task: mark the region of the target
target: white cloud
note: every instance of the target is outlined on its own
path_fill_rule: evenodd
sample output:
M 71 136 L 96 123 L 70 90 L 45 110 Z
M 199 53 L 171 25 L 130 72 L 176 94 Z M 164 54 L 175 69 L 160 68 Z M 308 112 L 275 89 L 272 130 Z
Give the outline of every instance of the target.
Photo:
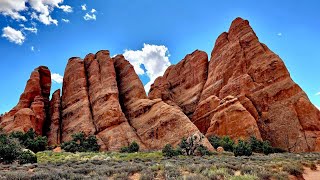
M 87 21 L 92 20 L 96 20 L 96 15 L 95 14 L 91 14 L 91 15 L 87 13 L 86 14 L 83 18 Z
M 97 10 L 93 9 L 92 8 L 91 13 L 95 13 L 96 11 Z
M 63 81 L 63 76 L 59 75 L 61 74 L 56 73 L 52 73 L 51 76 L 52 81 L 56 83 L 61 84 Z
M 38 30 L 36 27 L 23 27 L 23 30 L 28 31 L 32 33 L 37 34 Z
M 83 4 L 82 6 L 81 4 L 81 8 L 84 12 L 85 11 L 87 10 L 86 5 L 87 4 Z
M 10 27 L 11 26 L 6 26 L 8 27 L 3 28 L 2 33 L 3 31 L 2 37 L 3 37 L 9 40 L 9 41 L 19 45 L 22 45 L 25 39 L 25 37 L 21 31 L 15 29 Z
M 123 54 L 126 59 L 133 65 L 135 70 L 138 75 L 141 75 L 146 74 L 150 79 L 150 80 L 144 87 L 147 93 L 149 90 L 151 85 L 157 77 L 162 76 L 167 68 L 171 65 L 171 64 L 169 60 L 169 54 L 168 49 L 166 46 L 160 45 L 161 46 L 156 45 L 144 44 L 142 50 L 135 50 L 137 51 L 129 50 L 125 50 L 124 54 Z M 144 70 L 141 65 L 144 65 L 146 72 Z
M 62 19 L 63 22 L 68 23 L 71 21 L 68 19 Z
M 6 16 L 10 16 L 12 18 L 16 20 L 21 20 L 25 21 L 27 20 L 25 16 L 23 16 L 18 12 L 27 10 L 26 3 L 29 0 L 0 0 L 0 14 L 2 14 Z
M 31 48 L 31 51 L 34 51 L 34 46 L 31 46 L 30 50 Z
M 280 32 L 276 35 L 281 36 L 282 36 L 282 33 Z
M 67 5 L 62 5 L 58 7 L 64 11 L 64 12 L 69 13 L 73 12 L 73 10 L 71 6 Z
M 319 96 L 320 96 L 320 92 L 319 92 L 314 95 Z

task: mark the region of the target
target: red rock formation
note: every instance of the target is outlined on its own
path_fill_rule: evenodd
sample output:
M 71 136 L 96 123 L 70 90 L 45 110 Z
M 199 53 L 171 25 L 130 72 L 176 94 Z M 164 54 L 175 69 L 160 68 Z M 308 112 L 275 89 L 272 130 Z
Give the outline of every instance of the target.
M 28 131 L 31 127 L 35 130 L 37 134 L 42 135 L 43 131 L 43 126 L 47 116 L 49 104 L 49 99 L 51 84 L 51 74 L 48 68 L 43 66 L 40 66 L 34 70 L 31 74 L 30 78 L 27 83 L 25 89 L 23 93 L 20 97 L 18 104 L 1 118 L 0 126 L 7 132 L 18 131 Z
M 68 62 L 67 66 L 65 70 L 63 82 L 62 101 L 62 141 L 67 141 L 71 140 L 71 136 L 76 133 L 81 132 L 85 133 L 86 135 L 95 134 L 96 130 L 92 117 L 92 113 L 87 88 L 87 78 L 84 63 L 80 58 L 71 58 Z
M 53 93 L 52 98 L 50 102 L 50 107 L 49 112 L 50 118 L 48 126 L 49 126 L 49 129 L 46 135 L 47 135 L 48 139 L 48 145 L 52 146 L 57 145 L 59 145 L 61 141 L 61 105 L 60 88 Z
M 133 129 L 129 124 L 121 108 L 119 101 L 119 96 L 117 83 L 116 78 L 116 74 L 114 66 L 114 61 L 110 58 L 109 51 L 100 51 L 95 55 L 91 54 L 87 55 L 84 61 L 85 67 L 87 74 L 88 86 L 89 98 L 92 111 L 93 119 L 97 131 L 96 133 L 99 140 L 104 150 L 117 150 L 124 146 L 126 146 L 133 141 L 137 141 L 141 145 L 142 150 L 144 147 L 140 140 Z
M 79 132 L 96 135 L 102 150 L 117 150 L 133 141 L 137 142 L 143 150 L 160 149 L 167 144 L 177 145 L 183 137 L 187 137 L 201 132 L 207 136 L 216 135 L 230 135 L 233 139 L 246 138 L 253 135 L 259 139 L 268 140 L 275 146 L 294 152 L 320 151 L 320 111 L 311 104 L 307 96 L 298 85 L 293 82 L 282 60 L 258 40 L 248 21 L 238 18 L 233 21 L 228 33 L 223 33 L 218 37 L 211 55 L 209 64 L 207 54 L 198 50 L 188 55 L 179 63 L 168 68 L 163 77 L 157 78 L 151 88 L 148 99 L 142 84 L 133 67 L 121 54 L 111 59 L 108 51 L 100 51 L 95 54 L 88 54 L 84 60 L 77 58 L 70 58 L 65 71 L 61 99 L 59 90 L 54 93 L 49 103 L 51 80 L 49 68 L 41 66 L 33 71 L 18 104 L 11 111 L 0 117 L 0 125 L 6 132 L 19 131 L 26 131 L 32 128 L 39 134 L 44 134 L 48 136 L 50 146 L 71 139 L 71 135 Z M 212 149 L 206 138 L 203 144 Z
M 199 101 L 202 90 L 207 78 L 208 61 L 208 57 L 206 53 L 202 51 L 197 50 L 190 54 L 189 54 L 182 60 L 176 65 L 173 65 L 168 68 L 162 77 L 158 77 L 155 81 L 150 90 L 149 94 L 149 98 L 152 99 L 160 98 L 168 104 L 180 107 L 187 116 L 191 118 L 194 111 Z
M 133 67 L 122 55 L 119 55 L 114 58 L 120 97 L 120 101 L 127 118 L 128 118 L 131 125 L 136 131 L 141 140 L 148 149 L 161 149 L 168 143 L 176 145 L 180 142 L 183 137 L 188 137 L 194 134 L 200 133 L 196 127 L 180 109 L 171 106 L 165 103 L 160 99 L 148 100 L 142 84 Z M 213 148 L 205 137 L 204 141 L 204 145 L 213 150 Z
M 228 33 L 222 33 L 217 40 L 211 55 L 208 78 L 201 95 L 201 99 L 198 107 L 200 114 L 211 113 L 210 102 L 211 96 L 217 96 L 220 100 L 230 95 L 237 97 L 245 108 L 256 121 L 263 139 L 268 140 L 275 146 L 291 151 L 299 152 L 302 151 L 313 151 L 320 145 L 315 142 L 319 140 L 320 120 L 319 111 L 310 102 L 307 96 L 298 85 L 293 82 L 282 60 L 262 43 L 260 43 L 256 35 L 250 26 L 248 21 L 238 18 L 233 21 Z M 215 132 L 217 128 L 206 125 L 211 124 L 217 119 L 205 119 L 201 116 L 195 113 L 193 120 L 202 129 L 201 121 L 207 126 L 201 131 L 207 133 L 208 130 Z M 225 116 L 230 116 L 230 112 L 226 112 Z M 217 116 L 213 111 L 211 117 Z M 226 128 L 232 129 L 237 127 L 231 126 Z M 244 121 L 240 115 L 240 121 Z M 210 108 L 201 108 L 205 106 Z

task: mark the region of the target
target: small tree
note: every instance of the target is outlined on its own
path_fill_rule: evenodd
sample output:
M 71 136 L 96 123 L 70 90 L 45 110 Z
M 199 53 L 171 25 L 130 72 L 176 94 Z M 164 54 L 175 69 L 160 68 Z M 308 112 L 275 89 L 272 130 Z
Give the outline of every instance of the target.
M 220 145 L 222 146 L 225 151 L 229 151 L 231 152 L 233 151 L 233 147 L 235 143 L 234 142 L 229 136 L 224 136 L 220 141 Z
M 252 154 L 252 150 L 249 143 L 245 141 L 241 140 L 238 140 L 238 145 L 237 143 L 234 147 L 234 155 L 237 156 L 251 156 Z
M 11 163 L 16 160 L 21 152 L 22 149 L 18 141 L 14 139 L 8 137 L 4 134 L 1 134 L 0 137 L 0 164 L 1 162 L 6 163 Z
M 201 144 L 197 149 L 197 150 L 201 156 L 203 156 L 208 155 L 208 156 L 212 154 L 208 149 L 208 148 L 204 146 Z
M 179 146 L 184 154 L 187 155 L 195 155 L 195 153 L 198 148 L 201 144 L 204 137 L 202 134 L 195 134 L 187 138 L 183 138 Z
M 77 133 L 72 135 L 72 139 L 73 138 L 71 141 L 65 142 L 61 144 L 61 148 L 68 152 L 92 152 L 99 151 L 100 147 L 97 142 L 97 138 L 93 135 L 91 135 L 86 138 L 84 133 L 82 131 L 81 133 Z
M 220 146 L 221 146 L 220 141 L 221 143 L 221 138 L 217 136 L 211 136 L 209 139 L 210 144 L 216 149 Z
M 21 145 L 30 150 L 36 153 L 40 151 L 45 151 L 48 143 L 47 141 L 47 137 L 43 136 L 37 136 L 34 130 L 31 127 L 26 133 L 18 132 L 14 132 L 9 135 L 11 136 L 9 137 L 18 139 Z
M 266 155 L 273 153 L 274 151 L 272 147 L 269 142 L 270 141 L 264 141 L 262 144 L 262 152 Z
M 120 150 L 120 152 L 125 153 L 132 153 L 137 152 L 139 151 L 139 147 L 138 142 L 137 144 L 134 140 L 129 146 L 122 147 Z
M 176 149 L 176 150 L 173 148 L 171 144 L 167 144 L 162 150 L 163 155 L 167 157 L 171 157 L 181 155 L 181 151 L 180 149 Z

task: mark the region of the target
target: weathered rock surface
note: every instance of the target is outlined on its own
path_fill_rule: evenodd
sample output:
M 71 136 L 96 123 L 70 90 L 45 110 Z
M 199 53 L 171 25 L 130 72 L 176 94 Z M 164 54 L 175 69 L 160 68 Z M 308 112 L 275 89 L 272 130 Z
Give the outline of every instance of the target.
M 167 144 L 177 145 L 183 137 L 188 137 L 194 134 L 200 133 L 196 127 L 180 109 L 167 104 L 160 99 L 156 99 L 152 100 L 148 99 L 145 92 L 141 81 L 135 72 L 133 66 L 121 55 L 119 55 L 114 58 L 120 97 L 120 102 L 127 117 L 131 125 L 136 131 L 141 140 L 148 149 L 161 149 Z M 212 150 L 213 148 L 205 137 L 203 144 Z
M 256 35 L 250 26 L 248 21 L 238 18 L 233 21 L 228 33 L 223 33 L 218 37 L 211 55 L 211 59 L 209 65 L 208 78 L 201 95 L 200 103 L 197 109 L 200 114 L 196 113 L 194 115 L 192 121 L 196 123 L 203 133 L 214 132 L 219 131 L 216 127 L 212 127 L 217 120 L 216 118 L 209 118 L 201 116 L 202 114 L 213 113 L 208 117 L 213 117 L 217 116 L 210 106 L 214 102 L 210 102 L 213 96 L 223 99 L 231 95 L 238 98 L 242 105 L 251 115 L 256 120 L 261 136 L 264 140 L 268 140 L 275 146 L 291 151 L 315 151 L 319 146 L 316 141 L 319 141 L 320 120 L 319 111 L 310 102 L 307 96 L 298 85 L 293 82 L 282 60 L 270 50 L 264 44 L 260 43 Z M 243 124 L 227 127 L 225 128 L 232 129 L 236 129 Z M 239 115 L 240 120 L 248 123 L 248 119 L 243 118 Z M 233 116 L 228 110 L 224 116 Z M 200 108 L 205 106 L 209 108 Z
M 212 135 L 228 135 L 234 139 L 244 139 L 254 135 L 259 139 L 268 140 L 275 146 L 293 152 L 320 151 L 320 112 L 309 100 L 307 96 L 298 85 L 294 83 L 282 60 L 263 44 L 259 40 L 247 21 L 237 17 L 232 23 L 228 33 L 223 33 L 217 38 L 209 63 L 207 53 L 197 50 L 186 56 L 181 62 L 168 68 L 162 77 L 157 78 L 151 87 L 148 98 L 141 82 L 132 65 L 121 55 L 111 58 L 109 51 L 103 50 L 93 54 L 88 54 L 84 60 L 77 58 L 70 58 L 65 71 L 61 98 L 59 89 L 54 92 L 50 101 L 51 76 L 48 67 L 41 66 L 34 70 L 31 75 L 17 105 L 9 112 L 0 116 L 0 125 L 6 132 L 19 131 L 28 131 L 31 127 L 40 135 L 47 135 L 50 145 L 57 145 L 62 142 L 70 140 L 72 135 L 79 132 L 83 132 L 87 135 L 96 135 L 102 150 L 117 150 L 136 140 L 142 150 L 161 149 L 167 144 L 177 145 L 183 137 L 188 137 L 201 132 L 208 137 Z M 213 149 L 205 137 L 203 144 L 209 148 Z
M 165 102 L 170 105 L 176 106 L 180 107 L 185 114 L 190 118 L 191 118 L 195 110 L 201 95 L 202 90 L 207 78 L 208 62 L 208 57 L 206 53 L 202 51 L 197 50 L 192 53 L 188 55 L 176 65 L 173 65 L 168 68 L 162 77 L 158 77 L 153 84 L 148 95 L 150 99 L 161 98 Z
M 52 98 L 50 102 L 50 107 L 49 111 L 50 119 L 48 123 L 49 128 L 47 134 L 46 134 L 48 138 L 48 143 L 50 146 L 59 145 L 61 142 L 61 132 L 62 134 L 61 127 L 61 105 L 60 88 L 53 93 Z
M 89 100 L 89 97 L 87 87 L 87 78 L 84 63 L 84 61 L 79 58 L 71 58 L 68 62 L 67 66 L 65 70 L 63 82 L 62 99 L 62 141 L 67 141 L 71 140 L 71 135 L 79 132 L 83 132 L 87 135 L 95 134 L 96 130 L 92 117 L 92 112 Z
M 95 125 L 96 129 L 96 133 L 100 143 L 102 145 L 102 149 L 107 150 L 117 150 L 124 146 L 129 145 L 132 141 L 136 141 L 137 143 L 142 144 L 139 138 L 136 134 L 134 130 L 129 124 L 121 108 L 119 101 L 119 95 L 117 83 L 116 78 L 116 72 L 114 66 L 114 61 L 110 57 L 109 51 L 103 50 L 105 51 L 100 51 L 95 55 L 91 54 L 87 55 L 84 61 L 85 67 L 87 74 L 88 87 L 90 106 L 92 110 L 93 121 Z M 144 149 L 143 144 L 140 148 Z
M 43 131 L 43 126 L 46 120 L 48 111 L 49 103 L 49 99 L 51 84 L 51 74 L 48 68 L 44 66 L 40 66 L 33 71 L 27 83 L 24 91 L 20 97 L 18 104 L 1 118 L 0 126 L 7 132 L 18 131 L 28 131 L 31 127 L 37 132 L 35 133 L 42 135 Z

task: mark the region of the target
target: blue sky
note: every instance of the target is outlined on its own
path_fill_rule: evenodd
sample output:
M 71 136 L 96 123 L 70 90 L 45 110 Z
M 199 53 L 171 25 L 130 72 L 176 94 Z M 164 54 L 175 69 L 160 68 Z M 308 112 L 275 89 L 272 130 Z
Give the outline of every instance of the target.
M 9 0 L 0 0 L 0 44 L 1 64 L 0 113 L 7 111 L 16 105 L 32 70 L 40 65 L 48 66 L 52 73 L 60 74 L 54 77 L 57 82 L 53 82 L 52 91 L 61 87 L 59 75 L 63 76 L 64 71 L 68 58 L 75 56 L 83 57 L 90 52 L 95 52 L 102 49 L 109 49 L 112 55 L 125 53 L 126 57 L 134 64 L 143 82 L 146 86 L 170 64 L 175 64 L 187 54 L 197 49 L 203 50 L 210 54 L 216 39 L 222 32 L 227 31 L 232 20 L 239 16 L 249 20 L 260 40 L 283 59 L 293 78 L 305 91 L 313 103 L 320 108 L 320 68 L 320 34 L 320 1 L 280 1 L 272 0 L 260 2 L 253 0 L 227 0 L 223 1 L 203 0 L 198 1 L 192 0 L 175 1 L 169 0 L 137 0 L 133 1 L 123 0 L 79 0 L 75 1 L 67 0 L 17 0 L 13 2 Z

